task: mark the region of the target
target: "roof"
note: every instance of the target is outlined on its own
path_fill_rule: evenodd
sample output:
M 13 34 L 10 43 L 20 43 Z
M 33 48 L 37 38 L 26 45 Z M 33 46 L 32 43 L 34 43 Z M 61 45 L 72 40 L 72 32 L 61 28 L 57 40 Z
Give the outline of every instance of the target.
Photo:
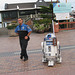
M 40 6 L 49 6 L 51 2 L 47 1 L 49 2 L 45 2 L 46 1 L 42 0 L 43 2 L 38 2 L 39 0 L 36 2 L 24 3 L 19 3 L 7 4 L 6 2 L 5 6 L 5 10 L 0 10 L 0 12 L 8 11 L 21 10 L 27 10 L 40 9 L 39 5 Z M 57 1 L 52 1 L 53 3 L 57 3 Z
M 18 3 L 16 4 L 9 4 L 7 5 L 7 9 L 12 9 L 17 8 L 18 5 L 20 9 L 21 8 L 33 8 L 35 3 Z
M 0 12 L 9 11 L 13 11 L 24 10 L 29 10 L 40 9 L 40 7 L 36 7 L 38 8 L 22 8 L 18 9 L 16 8 L 12 9 L 0 10 Z
M 20 9 L 23 8 L 34 8 L 35 6 L 36 3 L 36 7 L 43 6 L 50 6 L 48 5 L 52 2 L 47 1 L 49 2 L 44 2 L 46 1 L 42 0 L 42 2 L 39 2 L 39 0 L 36 2 L 24 3 L 19 3 L 11 4 L 7 4 L 5 5 L 5 9 L 13 9 L 17 8 L 17 5 Z M 52 1 L 54 3 L 58 3 L 56 1 Z

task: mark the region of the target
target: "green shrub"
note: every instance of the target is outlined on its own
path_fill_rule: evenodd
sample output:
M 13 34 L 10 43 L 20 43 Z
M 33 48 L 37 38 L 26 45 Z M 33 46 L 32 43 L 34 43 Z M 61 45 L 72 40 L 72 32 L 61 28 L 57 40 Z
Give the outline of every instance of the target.
M 12 26 L 7 26 L 7 29 L 14 29 L 19 25 L 10 25 Z
M 49 18 L 49 20 L 52 16 L 53 15 L 49 15 L 41 14 L 40 16 L 43 18 Z
M 43 31 L 44 31 L 45 27 L 43 25 L 39 25 L 36 30 Z
M 33 20 L 34 24 L 50 24 L 51 23 L 51 19 L 44 18 L 46 19 L 34 20 L 34 22 Z
M 51 22 L 51 19 L 50 19 L 44 18 L 46 19 L 34 20 L 34 24 L 33 27 L 34 31 L 38 32 L 45 31 L 49 31 Z

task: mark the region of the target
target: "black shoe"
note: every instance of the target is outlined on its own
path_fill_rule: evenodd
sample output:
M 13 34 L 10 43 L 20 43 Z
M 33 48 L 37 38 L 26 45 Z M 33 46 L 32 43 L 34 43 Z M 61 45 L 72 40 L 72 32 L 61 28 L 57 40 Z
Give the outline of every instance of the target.
M 24 61 L 27 61 L 28 59 L 29 58 L 24 58 Z
M 20 56 L 20 59 L 23 59 L 23 56 Z

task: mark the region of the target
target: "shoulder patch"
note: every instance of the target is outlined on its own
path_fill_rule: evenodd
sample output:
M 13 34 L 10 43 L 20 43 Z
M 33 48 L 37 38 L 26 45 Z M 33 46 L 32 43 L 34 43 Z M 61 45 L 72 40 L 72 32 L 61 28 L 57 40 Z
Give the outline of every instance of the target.
M 27 27 L 29 29 L 30 29 L 28 25 Z

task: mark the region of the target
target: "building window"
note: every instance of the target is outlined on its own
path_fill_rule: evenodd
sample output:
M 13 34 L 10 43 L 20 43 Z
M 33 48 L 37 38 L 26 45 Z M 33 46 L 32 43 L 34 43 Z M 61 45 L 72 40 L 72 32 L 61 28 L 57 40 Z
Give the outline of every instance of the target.
M 35 14 L 35 10 L 26 10 L 24 11 L 25 10 L 19 12 L 19 14 L 20 16 L 25 15 Z
M 7 12 L 3 12 L 2 15 L 3 20 L 9 20 L 14 19 L 18 17 L 17 12 L 18 11 L 9 11 Z

